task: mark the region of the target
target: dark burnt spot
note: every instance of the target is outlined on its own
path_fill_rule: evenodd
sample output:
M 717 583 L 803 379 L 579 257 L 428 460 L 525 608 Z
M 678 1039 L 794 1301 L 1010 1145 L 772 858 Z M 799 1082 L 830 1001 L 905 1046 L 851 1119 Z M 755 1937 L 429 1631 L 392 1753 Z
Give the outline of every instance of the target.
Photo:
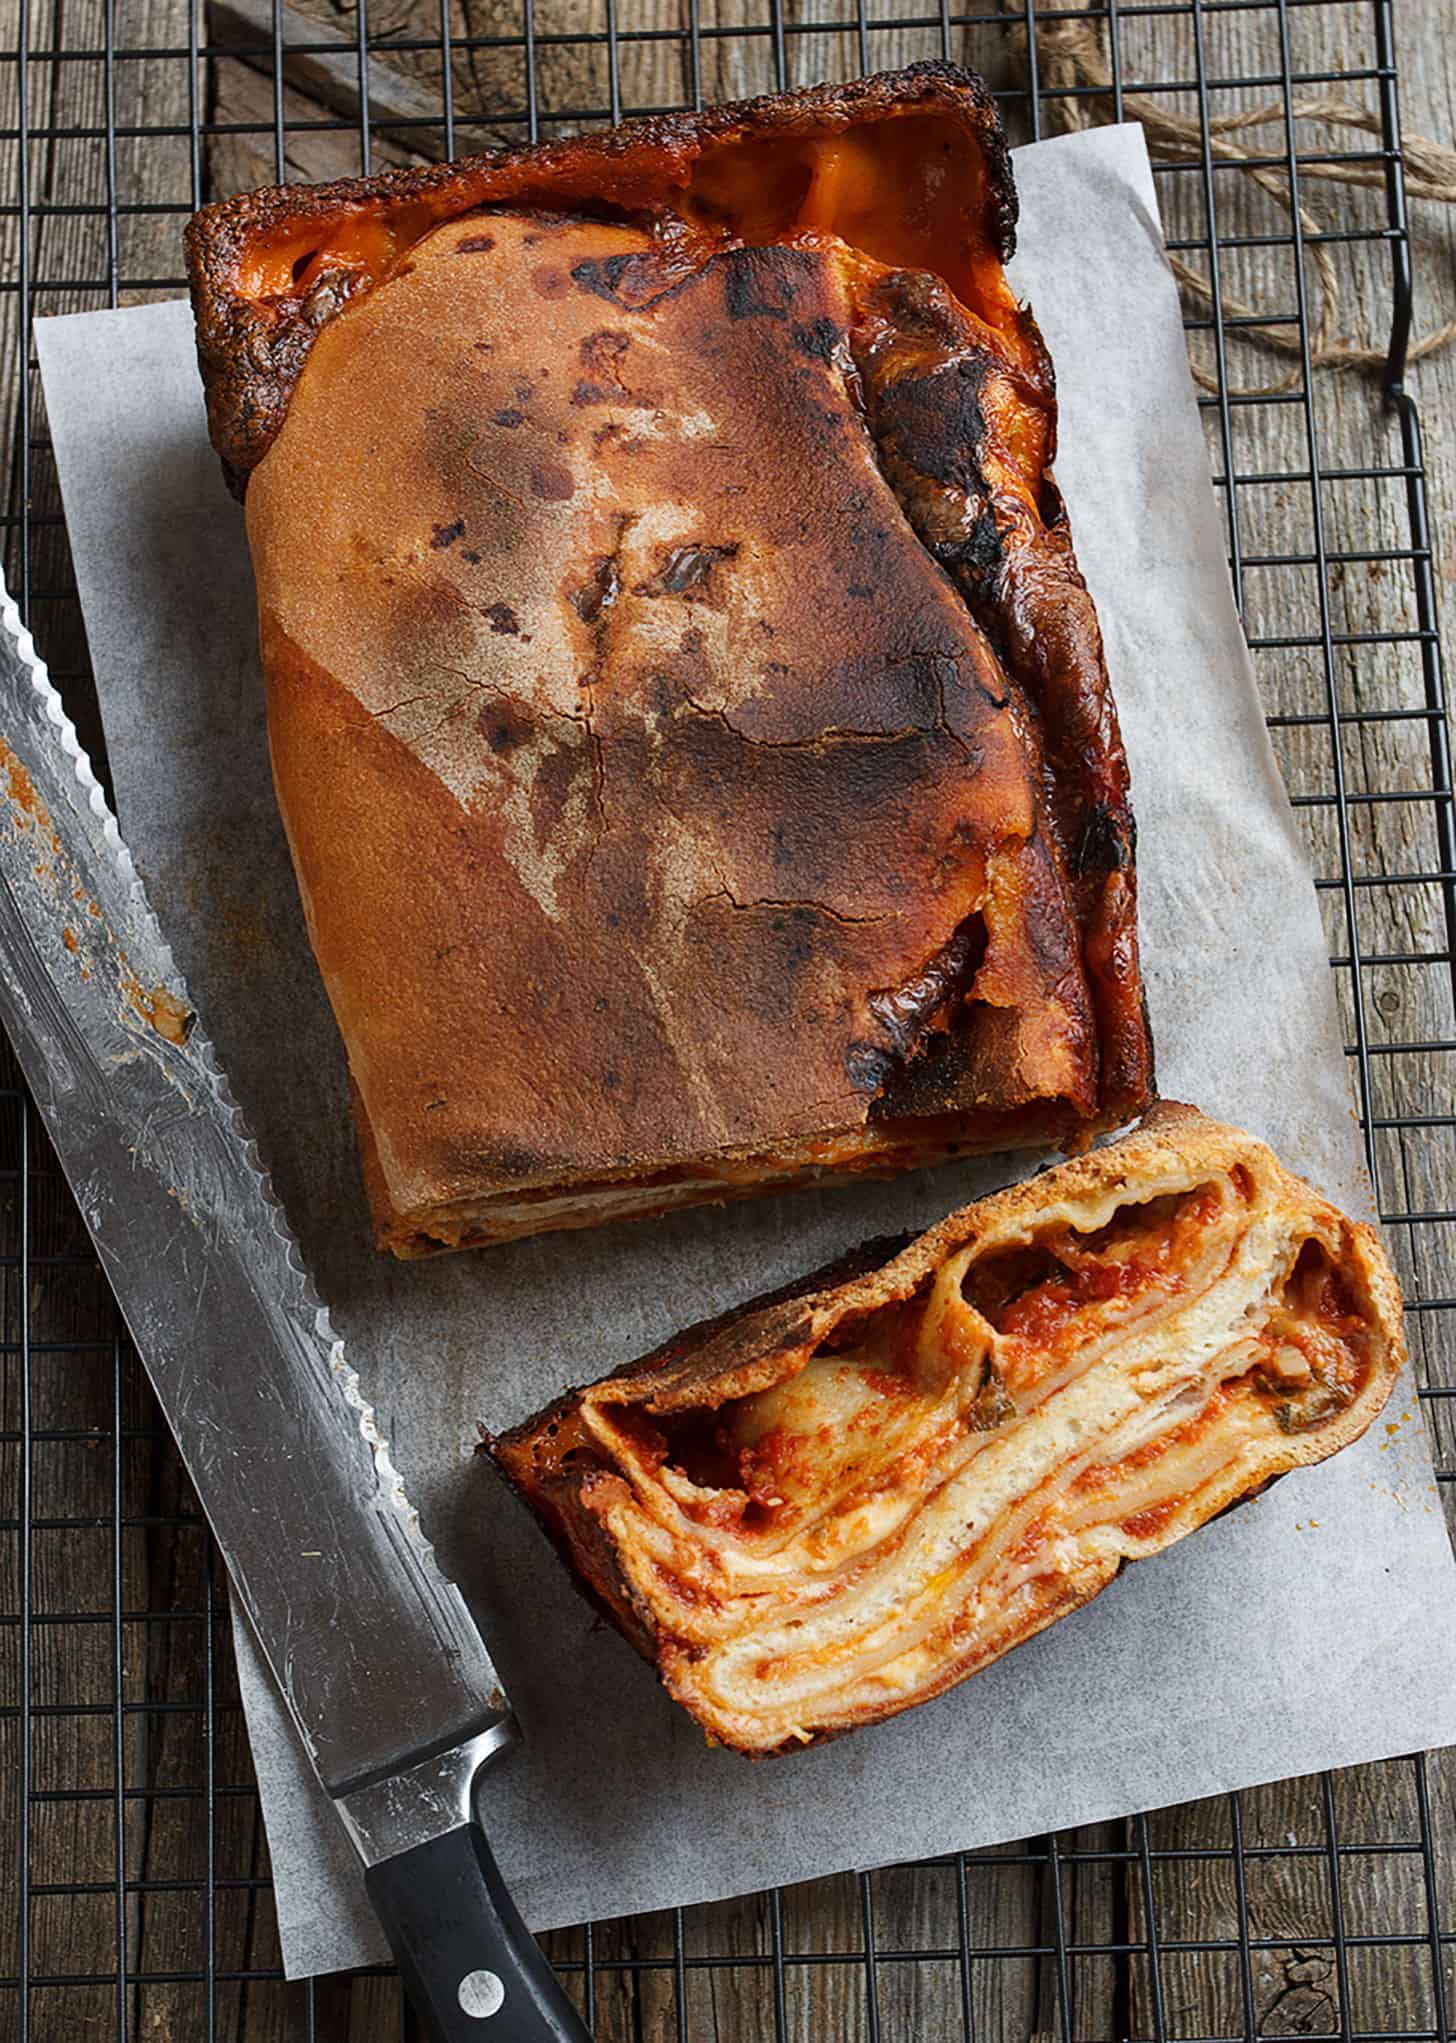
M 510 703 L 490 702 L 482 707 L 477 718 L 478 729 L 493 753 L 509 755 L 530 739 L 533 729 L 531 719 Z
M 522 236 L 522 245 L 528 248 L 538 246 L 544 237 L 539 231 L 529 231 Z
M 612 402 L 620 393 L 614 390 L 610 391 L 598 384 L 580 380 L 575 386 L 570 401 L 573 406 L 584 407 Z
M 598 296 L 615 301 L 619 300 L 624 280 L 641 261 L 640 256 L 621 254 L 605 259 L 586 259 L 574 266 L 571 273 L 574 280 L 582 288 Z
M 966 681 L 962 669 L 973 664 L 938 651 L 927 650 L 893 659 L 875 692 L 886 705 L 886 711 L 921 729 L 930 730 L 941 724 L 952 705 L 958 705 Z M 849 663 L 849 679 L 858 674 L 868 680 L 873 670 L 856 663 Z
M 477 551 L 469 549 L 462 549 L 460 558 L 466 563 L 473 565 L 479 565 L 482 558 L 481 554 Z
M 436 525 L 432 527 L 431 548 L 435 550 L 443 550 L 448 548 L 463 535 L 465 528 L 464 519 L 459 519 L 448 525 Z
M 572 267 L 571 276 L 581 289 L 628 310 L 646 310 L 683 289 L 699 273 L 691 272 L 672 281 L 660 254 L 652 251 L 619 254 L 603 259 L 586 259 Z
M 1130 813 L 1112 810 L 1098 805 L 1087 817 L 1075 855 L 1075 869 L 1079 875 L 1126 870 L 1133 865 L 1135 853 L 1135 826 Z
M 603 1084 L 607 1090 L 616 1090 L 620 1083 L 620 1075 L 615 1068 L 608 1067 L 603 1074 Z
M 822 315 L 810 321 L 793 324 L 792 335 L 795 345 L 803 352 L 815 359 L 826 363 L 832 360 L 835 350 L 841 339 L 841 329 L 830 317 Z
M 895 1059 L 880 1047 L 864 1042 L 855 1042 L 849 1046 L 845 1056 L 846 1076 L 856 1091 L 873 1095 L 879 1092 L 892 1074 L 895 1067 Z
M 850 597 L 863 600 L 871 599 L 875 594 L 874 589 L 868 585 L 857 583 L 849 583 L 847 587 L 847 593 Z
M 1065 912 L 1065 898 L 1058 886 L 1054 865 L 1039 827 L 1029 841 L 1027 862 L 1023 898 L 1023 931 L 1039 972 L 1049 985 L 1070 986 L 1078 983 L 1080 964 L 1074 932 L 1070 931 Z
M 606 423 L 596 429 L 592 437 L 593 447 L 598 451 L 615 441 L 625 441 L 625 428 L 619 420 Z
M 519 635 L 520 629 L 518 617 L 514 610 L 507 604 L 498 601 L 487 606 L 484 613 L 490 623 L 492 633 L 499 635 Z
M 457 243 L 454 251 L 457 255 L 464 254 L 487 253 L 495 249 L 496 243 L 494 236 L 482 234 L 467 238 Z
M 299 314 L 308 325 L 315 328 L 321 327 L 340 310 L 366 281 L 360 272 L 324 270 L 319 275 L 307 295 L 299 304 Z
M 595 624 L 603 612 L 614 604 L 620 592 L 620 577 L 615 558 L 603 555 L 595 557 L 591 563 L 588 579 L 581 585 L 568 592 L 568 599 L 580 618 L 588 624 Z
M 492 355 L 495 351 L 495 342 L 483 339 L 473 343 L 474 350 L 485 355 Z
M 800 1018 L 807 999 L 820 1004 L 825 973 L 836 947 L 834 925 L 811 904 L 787 909 L 751 899 L 738 900 L 725 891 L 706 895 L 699 904 L 686 941 L 701 954 L 706 984 L 725 984 L 725 972 L 734 986 L 734 1000 L 743 1012 L 776 1029 Z
M 871 1108 L 871 1120 L 896 1120 L 903 1117 L 939 1115 L 964 1110 L 975 1097 L 976 1061 L 974 1029 L 963 1026 L 958 1030 L 929 1032 L 909 1060 L 895 1062 L 882 1083 L 881 1093 Z
M 492 414 L 493 423 L 499 427 L 510 429 L 519 428 L 525 421 L 525 413 L 517 407 L 503 407 Z
M 570 469 L 559 463 L 543 462 L 531 470 L 530 483 L 532 494 L 540 500 L 556 502 L 568 501 L 574 495 L 575 483 Z
M 1042 520 L 1049 530 L 1057 528 L 1066 529 L 1068 522 L 1064 501 L 1052 477 L 1044 475 L 1038 487 L 1038 506 Z
M 645 597 L 682 596 L 687 600 L 696 600 L 706 588 L 714 569 L 720 562 L 736 558 L 740 546 L 735 542 L 719 546 L 690 545 L 670 550 L 656 574 L 634 588 L 634 593 Z
M 987 949 L 988 935 L 984 918 L 978 912 L 967 917 L 919 972 L 897 987 L 871 992 L 866 1004 L 897 1054 L 908 1055 L 933 1025 L 952 1026 L 959 1006 L 968 998 Z
M 517 380 L 514 389 L 514 398 L 517 406 L 524 406 L 530 402 L 534 394 L 531 382 L 527 379 Z
M 726 310 L 734 320 L 758 317 L 787 319 L 799 287 L 816 259 L 802 252 L 776 246 L 736 249 L 717 259 L 724 265 Z
M 478 1168 L 498 1181 L 507 1182 L 530 1175 L 540 1170 L 544 1157 L 521 1146 L 482 1144 L 478 1152 Z
M 979 591 L 988 587 L 1000 569 L 1004 554 L 1003 542 L 994 512 L 989 504 L 984 504 L 975 515 L 969 531 L 964 537 L 949 542 L 931 543 L 931 550 L 940 564 Z
M 923 375 L 909 373 L 877 388 L 870 385 L 872 428 L 877 443 L 918 475 L 960 490 L 983 494 L 985 485 L 978 457 L 988 432 L 980 399 L 990 364 L 982 355 L 961 354 Z
M 690 628 L 682 634 L 680 641 L 681 652 L 690 657 L 695 657 L 702 654 L 706 648 L 706 640 L 702 631 L 696 628 Z
M 781 941 L 781 953 L 786 963 L 801 969 L 812 961 L 818 949 L 819 918 L 811 908 L 797 907 L 784 913 L 776 914 L 770 922 L 770 929 Z
M 940 278 L 925 270 L 903 269 L 885 275 L 869 298 L 871 308 L 889 317 L 889 321 L 915 343 L 931 342 L 944 349 L 964 344 L 964 318 L 952 294 Z

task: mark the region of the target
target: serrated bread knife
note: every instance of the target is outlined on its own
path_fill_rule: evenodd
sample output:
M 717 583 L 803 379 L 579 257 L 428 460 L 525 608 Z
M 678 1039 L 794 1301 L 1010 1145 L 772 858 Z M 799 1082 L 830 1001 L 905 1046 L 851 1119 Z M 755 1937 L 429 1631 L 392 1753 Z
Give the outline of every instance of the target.
M 527 1931 L 498 1873 L 476 1814 L 476 1777 L 517 1735 L 496 1671 L 459 1592 L 439 1572 L 195 1014 L 91 766 L 13 604 L 0 583 L 0 1014 L 249 1618 L 311 1759 L 363 1862 L 365 1883 L 417 2008 L 438 2043 L 555 2043 L 588 2035 Z

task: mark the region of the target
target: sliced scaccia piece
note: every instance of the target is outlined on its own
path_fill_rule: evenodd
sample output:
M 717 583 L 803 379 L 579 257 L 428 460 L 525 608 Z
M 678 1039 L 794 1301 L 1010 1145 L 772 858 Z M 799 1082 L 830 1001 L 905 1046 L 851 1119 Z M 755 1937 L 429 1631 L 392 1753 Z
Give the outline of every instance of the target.
M 941 1692 L 1097 1594 L 1127 1562 L 1157 1552 L 1294 1466 L 1323 1459 L 1364 1432 L 1385 1401 L 1404 1356 L 1399 1289 L 1375 1233 L 1341 1214 L 1246 1133 L 1164 1103 L 1124 1139 L 960 1211 L 909 1244 L 874 1243 L 845 1264 L 675 1340 L 488 1444 L 496 1462 L 535 1510 L 584 1585 L 714 1740 L 752 1755 L 778 1752 L 891 1715 Z

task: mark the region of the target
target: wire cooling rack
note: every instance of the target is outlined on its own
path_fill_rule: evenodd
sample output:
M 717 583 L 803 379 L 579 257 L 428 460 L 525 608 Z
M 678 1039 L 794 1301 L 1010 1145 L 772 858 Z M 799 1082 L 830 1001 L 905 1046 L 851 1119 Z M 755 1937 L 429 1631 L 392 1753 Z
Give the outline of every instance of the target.
M 1411 292 L 1390 0 L 1161 0 L 1081 14 L 1018 0 L 1013 14 L 865 0 L 311 0 L 309 13 L 254 0 L 22 0 L 0 62 L 0 222 L 6 573 L 94 751 L 101 743 L 29 335 L 32 316 L 177 292 L 181 222 L 201 199 L 278 177 L 318 177 L 564 131 L 633 114 L 948 54 L 986 73 L 1017 139 L 1148 107 L 1191 124 L 1178 159 L 1158 169 L 1170 245 L 1211 287 L 1187 301 L 1233 575 L 1282 765 L 1310 838 L 1372 1168 L 1412 1309 L 1413 1349 L 1444 1485 L 1456 1474 L 1446 1362 L 1456 1285 L 1451 1092 L 1456 849 L 1419 422 L 1402 382 Z M 10 1063 L 0 1075 L 0 1825 L 7 1903 L 0 1926 L 0 2036 L 41 2039 L 384 2039 L 411 2033 L 396 1979 L 385 1971 L 291 1987 L 281 1977 L 266 1858 L 231 1659 L 224 1578 L 33 1110 Z M 1445 2039 L 1456 1996 L 1456 1858 L 1444 1760 L 1413 1757 L 992 1851 L 554 1936 L 551 1950 L 602 2038 L 918 2043 L 1305 2036 Z M 1385 390 L 1314 366 L 1325 264 L 1390 339 Z M 1111 86 L 1072 62 L 1067 37 L 1094 29 Z M 1307 117 L 1334 98 L 1354 106 L 1356 126 Z M 1255 327 L 1290 343 L 1282 356 L 1248 342 Z

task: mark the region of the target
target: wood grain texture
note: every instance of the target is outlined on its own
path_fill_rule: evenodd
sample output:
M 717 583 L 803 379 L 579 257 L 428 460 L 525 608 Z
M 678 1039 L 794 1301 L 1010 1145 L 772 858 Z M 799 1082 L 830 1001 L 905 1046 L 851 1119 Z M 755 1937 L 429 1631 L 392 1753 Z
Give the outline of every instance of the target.
M 1297 478 L 1236 490 L 1244 618 L 1252 639 L 1299 636 L 1310 643 L 1262 647 L 1255 659 L 1267 711 L 1276 718 L 1320 717 L 1332 693 L 1342 720 L 1339 763 L 1350 795 L 1349 854 L 1354 871 L 1370 877 L 1434 870 L 1441 862 L 1432 802 L 1362 798 L 1431 787 L 1431 735 L 1419 646 L 1408 641 L 1418 622 L 1404 483 L 1305 479 L 1334 470 L 1401 464 L 1400 438 L 1367 377 L 1317 374 L 1308 414 L 1297 387 L 1287 401 L 1237 408 L 1231 417 L 1234 468 Z M 1170 2034 L 1237 2035 L 1250 2019 L 1268 2035 L 1435 2026 L 1431 1952 L 1417 1943 L 1338 1949 L 1337 1921 L 1354 1937 L 1427 1925 L 1422 1858 L 1410 1850 L 1339 1855 L 1337 1845 L 1418 1841 L 1410 1768 L 1394 1764 L 1343 1774 L 1330 1788 L 1299 1782 L 1160 1815 L 1149 1826 L 1157 1849 L 1211 1856 L 1156 1862 L 1152 1884 L 1162 1941 L 1214 1939 L 1224 1948 L 1164 1955 L 1156 1968 Z M 1382 883 L 1357 890 L 1356 914 L 1362 967 L 1359 994 L 1370 1045 L 1453 1039 L 1452 979 L 1439 887 Z M 1285 52 L 1262 12 L 1209 16 L 1203 59 L 1209 76 L 1365 70 L 1376 63 L 1371 18 L 1363 7 L 1300 10 Z M 1309 834 L 1317 876 L 1337 879 L 1343 853 L 1331 797 L 1337 766 L 1327 723 L 1277 729 L 1275 751 Z M 1382 1129 L 1375 1142 L 1382 1204 L 1390 1212 L 1440 1211 L 1450 1206 L 1450 1128 Z M 1452 1112 L 1452 1056 L 1439 1053 L 1371 1059 L 1370 1111 L 1379 1119 Z M 1380 339 L 1387 327 L 1391 293 L 1388 252 L 1374 239 L 1335 250 L 1345 334 Z M 1298 272 L 1288 248 L 1223 250 L 1223 290 L 1272 316 L 1299 310 Z M 1417 1301 L 1453 1295 L 1450 1230 L 1420 1222 L 1388 1230 L 1407 1296 Z M 1406 11 L 1405 118 L 1410 129 L 1448 133 L 1448 106 L 1430 86 L 1434 11 Z M 1186 22 L 1129 23 L 1122 51 L 1130 75 L 1196 77 L 1198 56 Z M 1221 239 L 1287 233 L 1287 216 L 1243 177 L 1218 173 L 1214 197 Z M 1417 242 L 1426 322 L 1449 318 L 1453 300 L 1450 225 L 1433 209 L 1420 209 Z M 1383 193 L 1304 184 L 1299 196 L 1326 228 L 1380 228 Z M 1159 183 L 1170 239 L 1207 234 L 1203 178 L 1178 172 Z M 1450 1316 L 1412 1314 L 1412 1355 L 1423 1383 L 1451 1382 Z M 1288 365 L 1235 339 L 1228 342 L 1229 383 L 1237 390 L 1277 381 Z M 1440 419 L 1456 370 L 1449 358 L 1418 368 L 1411 381 L 1428 418 Z M 1449 523 L 1455 462 L 1439 434 L 1428 442 L 1436 530 Z M 1147 1959 L 1132 1968 L 1132 2032 L 1154 2034 L 1154 1965 Z M 1353 946 L 1342 892 L 1321 892 L 1331 955 L 1349 959 Z M 1348 1042 L 1356 1041 L 1356 987 L 1348 964 L 1337 973 Z M 1218 94 L 1220 113 L 1268 99 L 1268 87 Z M 1239 1950 L 1239 1882 L 1245 1889 L 1257 1949 Z M 1452 1462 L 1448 1420 L 1439 1403 L 1430 1409 L 1444 1466 Z M 1148 1934 L 1142 1881 L 1130 1891 L 1134 1940 Z M 1214 470 L 1227 460 L 1220 417 L 1206 412 Z M 1247 1842 L 1277 1848 L 1241 1861 L 1233 1848 L 1237 1821 Z M 1449 1804 L 1450 1760 L 1437 1757 L 1432 1782 Z M 1369 82 L 1340 88 L 1359 105 L 1376 105 Z M 1321 147 L 1320 129 L 1300 124 L 1298 147 Z M 1194 341 L 1195 358 L 1212 365 L 1212 335 Z M 1326 622 L 1338 639 L 1328 662 L 1320 639 Z M 1262 134 L 1271 154 L 1285 147 L 1278 127 Z M 1197 115 L 1192 93 L 1171 104 Z
M 396 2043 L 408 2030 L 393 1979 L 321 1981 L 313 1996 L 267 1976 L 279 1958 L 220 1580 L 134 1359 L 114 1371 L 115 1315 L 33 1118 L 25 1135 L 9 1062 L 0 1071 L 0 1163 L 28 1142 L 36 1165 L 23 1214 L 17 1181 L 0 1178 L 0 1613 L 19 1614 L 22 1500 L 31 1508 L 30 1572 L 31 1968 L 80 1982 L 34 1989 L 30 2033 L 42 2043 L 118 2033 L 117 1960 L 147 1977 L 122 1993 L 129 2037 L 195 2043 L 212 2015 L 227 2043 Z M 1270 2035 L 1436 2029 L 1440 2012 L 1419 1842 L 1432 1835 L 1442 1925 L 1456 1925 L 1456 1763 L 1444 1755 L 1262 1789 L 954 1863 L 889 1871 L 551 1938 L 564 1961 L 593 1960 L 592 2011 L 603 2039 L 934 2043 L 1137 2037 Z M 1330 628 L 1353 637 L 1325 667 L 1308 424 L 1300 402 L 1236 406 L 1229 429 L 1235 467 L 1282 478 L 1235 492 L 1249 631 L 1312 639 L 1257 654 L 1267 708 L 1277 716 L 1320 716 L 1331 686 L 1343 715 L 1342 768 L 1356 796 L 1430 786 L 1430 730 L 1418 644 L 1369 642 L 1415 627 L 1415 586 L 1403 481 L 1327 480 L 1318 488 Z M 528 67 L 519 0 L 446 0 L 455 118 L 499 139 L 602 122 L 613 114 L 606 53 L 550 39 L 616 27 L 624 110 L 722 98 L 942 53 L 941 26 L 877 27 L 912 11 L 838 0 L 786 0 L 781 12 L 719 0 L 534 0 L 538 51 Z M 116 12 L 124 45 L 178 53 L 115 64 L 118 125 L 182 130 L 164 140 L 59 133 L 31 145 L 32 201 L 92 211 L 44 213 L 30 228 L 39 315 L 175 289 L 177 231 L 200 178 L 216 194 L 277 176 L 272 82 L 234 57 L 191 71 L 188 0 L 137 0 Z M 1381 884 L 1358 890 L 1362 1008 L 1371 1045 L 1456 1042 L 1444 900 L 1435 884 Z M 1431 1123 L 1377 1133 L 1383 1204 L 1404 1214 L 1456 1208 L 1451 1128 L 1456 1052 L 1371 1058 L 1373 1113 Z M 354 10 L 303 0 L 288 31 L 336 46 L 324 109 L 293 79 L 283 100 L 285 174 L 318 179 L 359 168 Z M 40 451 L 31 474 L 33 623 L 76 708 L 86 659 L 48 455 Z M 1449 141 L 1456 72 L 1444 0 L 1408 0 L 1398 19 L 1405 123 Z M 1312 414 L 1320 470 L 1399 464 L 1399 438 L 1367 379 L 1320 377 Z M 1410 378 L 1425 419 L 1438 591 L 1456 581 L 1456 356 L 1423 363 Z M 1372 877 L 1433 870 L 1440 860 L 1431 803 L 1356 801 L 1349 840 L 1355 871 Z M 1288 10 L 1292 71 L 1351 73 L 1374 63 L 1370 9 L 1360 0 Z M 78 56 L 30 65 L 28 117 L 42 129 L 105 129 L 105 67 Z M 1204 15 L 1206 74 L 1279 76 L 1278 14 L 1264 7 Z M 21 1626 L 0 1628 L 0 1856 L 18 1863 Z M 1392 1251 L 1415 1304 L 1456 1296 L 1456 1227 L 1417 1219 L 1391 1228 Z M 1382 334 L 1391 302 L 1386 249 L 1375 241 L 1335 248 L 1348 336 Z M 1415 209 L 1419 325 L 1456 313 L 1456 224 L 1432 207 Z M 1128 81 L 1197 76 L 1189 20 L 1141 16 L 1121 23 Z M 381 51 L 370 89 L 406 121 L 444 100 L 445 68 L 432 48 Z M 1297 310 L 1296 276 L 1286 248 L 1223 250 L 1224 289 L 1275 315 Z M 33 51 L 96 52 L 106 42 L 103 0 L 38 0 L 30 12 Z M 16 292 L 0 292 L 0 427 L 10 448 L 29 381 Z M 1326 728 L 1294 725 L 1275 737 L 1295 797 L 1326 796 L 1335 768 Z M 1280 211 L 1229 173 L 1215 175 L 1220 235 L 1283 233 Z M 399 44 L 439 37 L 441 0 L 371 0 L 370 34 Z M 1424 1384 L 1456 1383 L 1450 1314 L 1415 1312 L 1411 1347 Z M 949 52 L 1009 84 L 1014 54 L 999 29 L 953 30 Z M 1170 236 L 1207 231 L 1200 174 L 1160 180 Z M 1308 196 L 1328 226 L 1379 226 L 1382 195 L 1324 188 Z M 1317 872 L 1337 876 L 1342 845 L 1329 807 L 1303 809 Z M 438 154 L 442 139 L 413 127 L 374 137 L 375 162 Z M 1284 366 L 1229 338 L 1230 382 L 1263 384 Z M 28 1319 L 33 1446 L 22 1496 L 20 1330 Z M 1456 1465 L 1456 1406 L 1428 1405 L 1442 1465 Z M 16 1910 L 0 1910 L 0 1979 L 13 1981 L 19 1960 Z M 1322 894 L 1332 953 L 1351 951 L 1341 892 Z M 17 126 L 18 67 L 0 63 L 0 134 Z M 195 90 L 214 131 L 195 166 L 187 130 Z M 0 215 L 0 263 L 15 276 L 20 225 Z M 1267 87 L 1214 92 L 1217 113 L 1270 96 Z M 0 177 L 14 194 L 19 145 L 0 139 Z M 0 2033 L 14 2033 L 17 1989 L 0 1983 Z M 1347 966 L 1338 973 L 1352 1042 L 1355 996 Z M 1456 1970 L 1445 1955 L 1445 2016 L 1456 2012 Z M 1210 457 L 1221 472 L 1227 450 L 1210 411 Z M 258 0 L 226 0 L 234 20 L 256 21 Z M 124 211 L 112 246 L 104 209 L 113 191 Z M 20 470 L 10 464 L 5 508 L 20 512 Z M 705 32 L 695 68 L 685 33 L 694 14 Z M 119 1848 L 131 1890 L 116 1905 Z

